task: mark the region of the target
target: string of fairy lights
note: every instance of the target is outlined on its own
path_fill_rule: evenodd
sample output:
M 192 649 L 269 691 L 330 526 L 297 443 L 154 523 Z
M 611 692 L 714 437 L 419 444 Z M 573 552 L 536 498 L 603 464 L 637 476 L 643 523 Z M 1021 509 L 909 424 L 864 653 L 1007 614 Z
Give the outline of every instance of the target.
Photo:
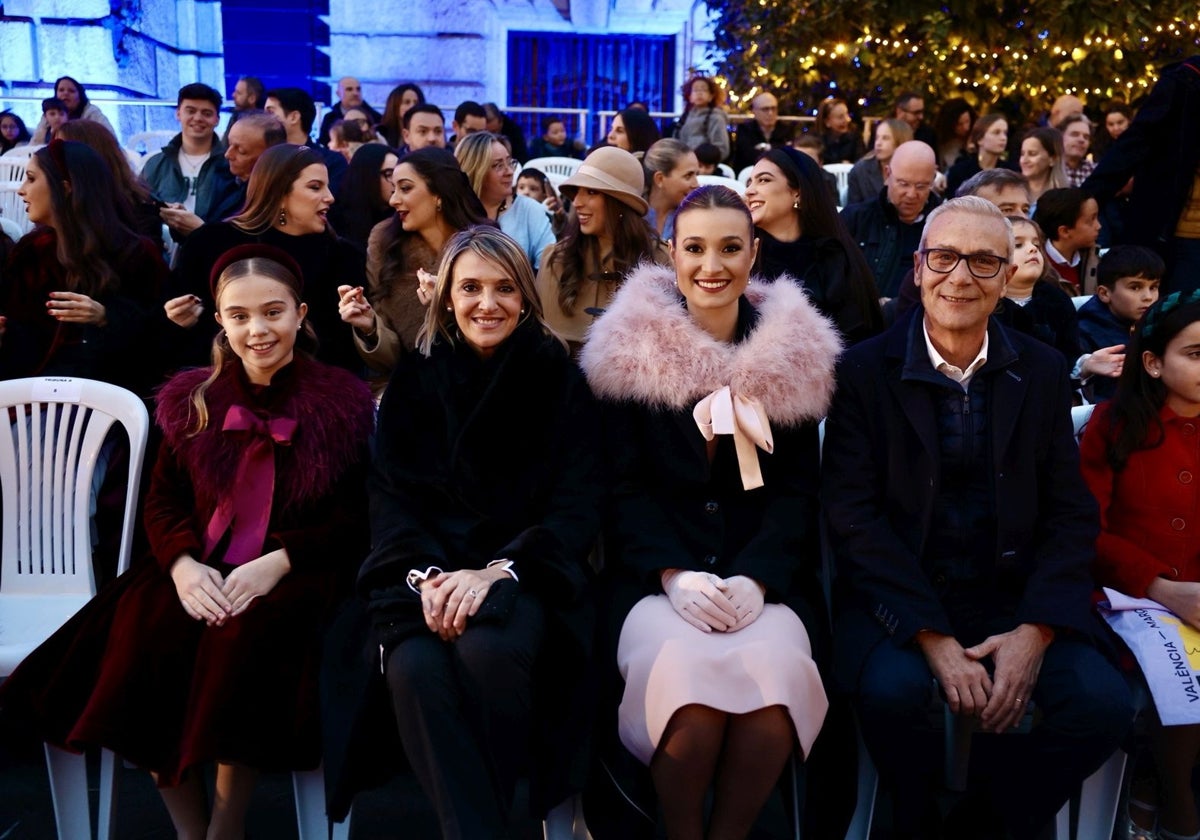
M 779 44 L 759 39 L 765 25 L 754 23 L 744 47 L 725 59 L 737 84 L 730 85 L 726 96 L 732 107 L 745 107 L 758 92 L 788 90 L 798 94 L 804 112 L 815 113 L 817 102 L 826 95 L 849 96 L 861 109 L 889 103 L 896 89 L 921 87 L 911 82 L 890 90 L 875 82 L 896 77 L 928 80 L 927 87 L 948 96 L 963 96 L 978 106 L 1005 97 L 1041 101 L 1064 92 L 1102 100 L 1135 101 L 1154 85 L 1162 66 L 1200 51 L 1200 11 L 1190 20 L 1178 16 L 1125 39 L 1103 35 L 1083 35 L 1076 43 L 1055 43 L 1051 32 L 1024 20 L 1017 22 L 1020 38 L 1010 38 L 1012 43 L 986 45 L 925 22 L 923 37 L 916 37 L 909 24 L 894 32 L 876 32 L 865 25 L 857 38 L 831 43 Z M 766 7 L 769 0 L 758 0 L 758 6 Z M 798 88 L 814 92 L 805 97 Z

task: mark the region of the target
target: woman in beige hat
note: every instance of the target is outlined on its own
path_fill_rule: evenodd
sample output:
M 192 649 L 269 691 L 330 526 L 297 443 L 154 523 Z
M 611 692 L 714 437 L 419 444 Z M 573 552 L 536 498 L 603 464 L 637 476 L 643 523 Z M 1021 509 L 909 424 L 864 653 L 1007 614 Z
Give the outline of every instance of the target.
M 645 219 L 649 204 L 644 197 L 645 177 L 642 165 L 631 153 L 615 147 L 603 147 L 590 154 L 572 177 L 559 188 L 574 208 L 562 240 L 543 251 L 536 285 L 543 304 L 547 323 L 570 344 L 574 354 L 585 339 L 588 328 L 608 304 L 626 273 L 644 260 L 669 265 L 669 252 Z

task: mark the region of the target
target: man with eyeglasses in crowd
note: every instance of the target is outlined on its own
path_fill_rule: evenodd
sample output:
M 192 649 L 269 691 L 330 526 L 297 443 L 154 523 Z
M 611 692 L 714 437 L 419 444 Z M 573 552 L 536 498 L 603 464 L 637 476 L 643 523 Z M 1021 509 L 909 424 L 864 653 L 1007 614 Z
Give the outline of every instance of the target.
M 893 117 L 907 122 L 913 130 L 914 139 L 928 144 L 932 148 L 936 148 L 937 142 L 936 132 L 924 122 L 925 116 L 925 102 L 922 95 L 913 91 L 904 91 L 897 97 L 894 109 Z
M 1081 480 L 1070 412 L 1071 392 L 1066 361 L 1054 348 L 1002 326 L 991 315 L 1015 269 L 1013 228 L 992 203 L 974 195 L 949 201 L 931 213 L 911 262 L 922 305 L 881 335 L 850 348 L 840 362 L 824 440 L 821 503 L 831 529 L 841 597 L 835 624 L 834 678 L 853 698 L 863 737 L 883 783 L 892 793 L 895 838 L 1039 838 L 1052 836 L 1054 816 L 1078 785 L 1113 753 L 1133 721 L 1130 691 L 1112 664 L 1094 647 L 1090 566 L 1099 525 L 1097 506 Z M 943 757 L 940 720 L 945 707 L 975 727 L 967 792 L 943 820 L 934 795 Z M 1028 735 L 989 737 L 1027 725 Z M 1027 719 L 1031 701 L 1040 713 Z
M 920 141 L 909 141 L 899 145 L 884 168 L 886 188 L 878 197 L 847 206 L 842 212 L 842 218 L 851 234 L 859 244 L 872 270 L 882 304 L 895 297 L 906 274 L 911 267 L 911 256 L 918 244 L 927 216 L 941 201 L 931 190 L 937 173 L 936 158 L 932 147 Z
M 750 106 L 754 120 L 737 123 L 732 160 L 732 166 L 735 172 L 739 172 L 746 167 L 753 166 L 764 153 L 772 149 L 781 147 L 790 142 L 793 136 L 792 124 L 779 121 L 779 109 L 777 97 L 768 92 L 763 92 L 753 98 Z

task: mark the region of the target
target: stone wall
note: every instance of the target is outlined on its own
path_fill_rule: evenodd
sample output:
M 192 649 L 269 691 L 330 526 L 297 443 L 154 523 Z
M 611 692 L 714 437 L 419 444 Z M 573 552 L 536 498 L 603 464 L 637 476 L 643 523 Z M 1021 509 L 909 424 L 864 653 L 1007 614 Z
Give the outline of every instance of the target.
M 37 101 L 17 101 L 8 97 L 40 98 L 52 95 L 53 80 L 67 74 L 84 84 L 91 100 L 101 108 L 122 137 L 149 128 L 174 128 L 173 107 L 146 107 L 134 105 L 104 105 L 104 99 L 150 98 L 174 100 L 180 85 L 199 80 L 223 89 L 222 29 L 219 0 L 1 0 L 0 12 L 0 107 L 10 107 L 32 126 L 41 115 Z

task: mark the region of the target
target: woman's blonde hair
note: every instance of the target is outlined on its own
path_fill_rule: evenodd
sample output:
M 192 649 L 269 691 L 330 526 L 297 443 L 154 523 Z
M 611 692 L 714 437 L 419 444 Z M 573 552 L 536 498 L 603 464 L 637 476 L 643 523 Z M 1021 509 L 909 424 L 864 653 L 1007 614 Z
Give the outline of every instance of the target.
M 533 270 L 526 253 L 514 240 L 494 226 L 476 225 L 453 234 L 444 247 L 432 300 L 416 339 L 417 350 L 426 357 L 430 356 L 434 343 L 439 336 L 452 345 L 461 338 L 450 303 L 454 270 L 458 260 L 464 253 L 472 253 L 497 267 L 515 283 L 522 296 L 523 306 L 522 322 L 531 318 L 536 320 L 546 334 L 557 337 L 545 322 L 542 305 L 537 292 Z
M 222 271 L 215 285 L 213 297 L 219 312 L 221 295 L 231 282 L 251 276 L 265 277 L 282 284 L 290 291 L 295 306 L 299 307 L 302 301 L 302 281 L 294 272 L 280 262 L 264 257 L 249 257 L 232 263 Z M 229 345 L 224 328 L 214 339 L 211 354 L 212 370 L 208 378 L 194 389 L 191 395 L 191 403 L 196 415 L 196 423 L 190 432 L 193 436 L 208 428 L 209 414 L 205 396 L 208 389 L 219 377 L 227 364 L 240 361 Z M 295 351 L 310 356 L 316 353 L 317 339 L 309 320 L 305 320 L 296 340 Z
M 459 140 L 455 145 L 454 154 L 462 170 L 467 176 L 476 195 L 481 197 L 485 180 L 491 165 L 492 144 L 499 143 L 508 148 L 507 140 L 494 133 L 483 131 L 473 133 Z

